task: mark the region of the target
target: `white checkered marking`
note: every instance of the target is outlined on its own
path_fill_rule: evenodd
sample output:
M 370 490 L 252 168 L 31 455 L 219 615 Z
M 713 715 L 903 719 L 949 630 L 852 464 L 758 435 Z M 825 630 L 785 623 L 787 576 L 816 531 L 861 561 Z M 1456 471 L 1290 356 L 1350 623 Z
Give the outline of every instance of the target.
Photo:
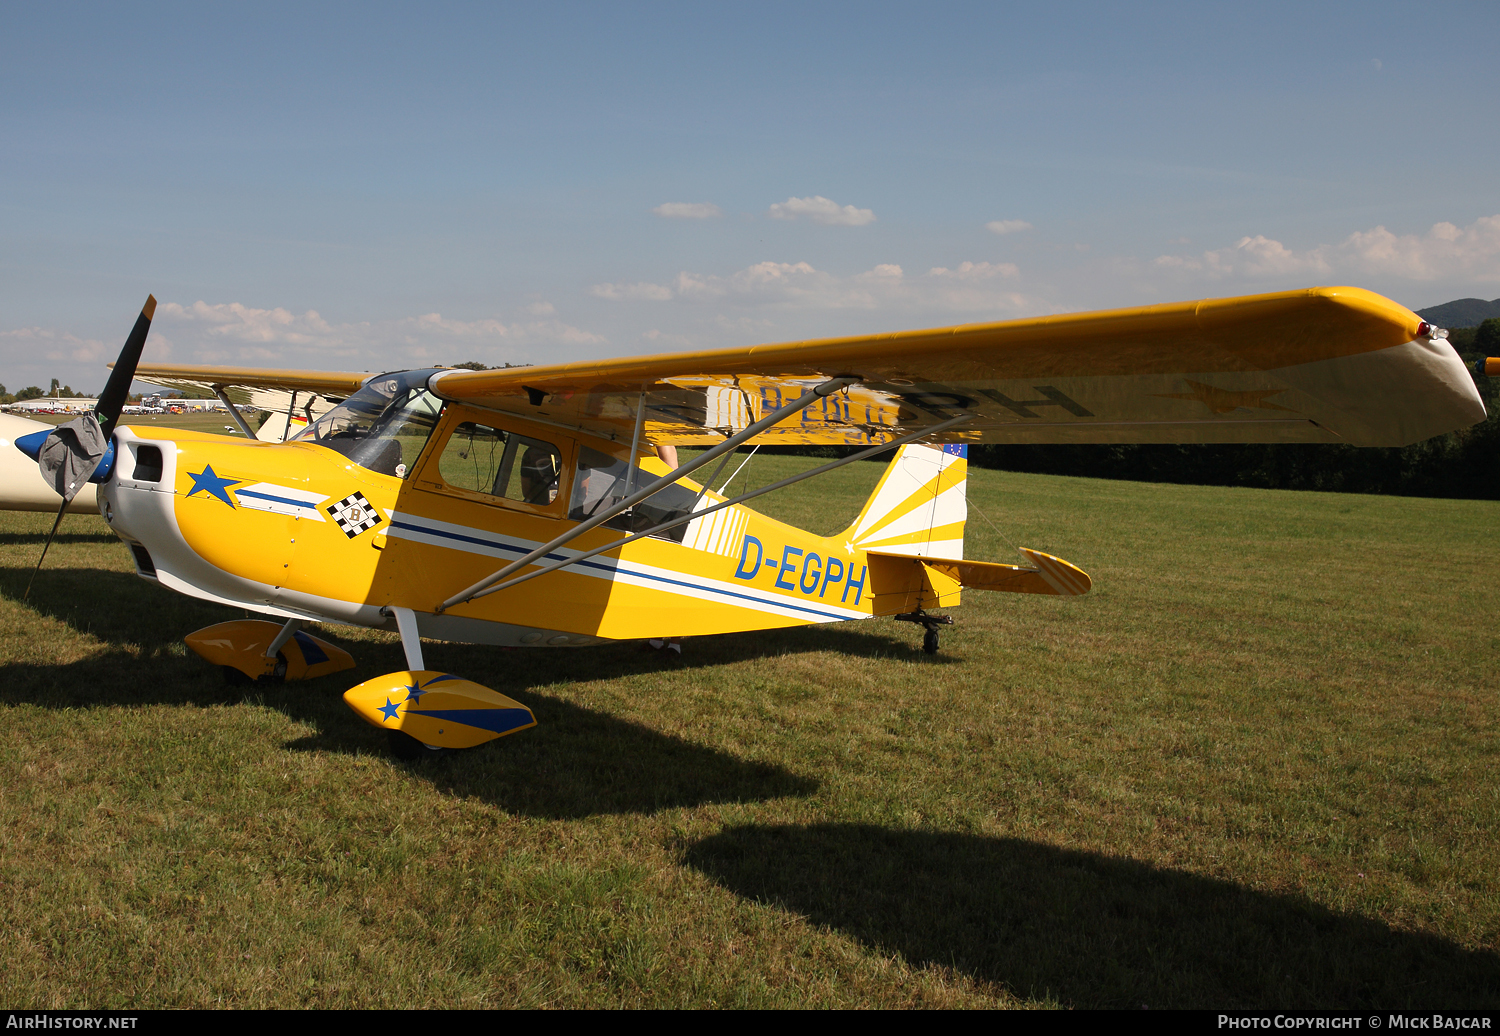
M 364 532 L 382 523 L 383 519 L 377 511 L 360 492 L 356 491 L 336 504 L 328 506 L 326 510 L 347 536 L 352 539 Z

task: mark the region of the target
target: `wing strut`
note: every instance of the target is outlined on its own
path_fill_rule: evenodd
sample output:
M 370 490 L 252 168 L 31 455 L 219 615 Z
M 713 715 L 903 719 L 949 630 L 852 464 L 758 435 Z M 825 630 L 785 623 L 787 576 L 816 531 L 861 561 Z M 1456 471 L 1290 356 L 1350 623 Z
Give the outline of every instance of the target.
M 656 535 L 704 516 L 845 465 L 938 433 L 972 419 L 972 415 L 964 415 L 908 434 L 890 442 L 878 445 L 787 478 L 714 505 L 633 534 L 621 539 L 509 579 L 475 593 L 472 598 L 485 596 L 586 560 L 646 536 Z
M 251 440 L 256 439 L 255 432 L 251 429 L 238 409 L 231 401 L 223 385 L 214 385 L 213 390 L 241 430 Z M 278 645 L 277 650 L 282 646 Z
M 700 467 L 735 449 L 744 442 L 806 408 L 813 403 L 859 381 L 857 377 L 836 377 L 823 382 L 793 401 L 754 423 L 654 482 L 584 521 L 568 531 L 438 605 L 434 611 L 440 615 L 448 608 L 471 600 L 481 592 L 559 547 L 635 506 Z M 633 467 L 635 460 L 633 456 L 629 462 Z
M 624 495 L 629 496 L 632 491 L 640 440 L 643 427 L 645 412 L 645 392 L 643 387 L 637 402 L 633 436 L 629 455 L 630 461 L 627 467 L 627 475 Z

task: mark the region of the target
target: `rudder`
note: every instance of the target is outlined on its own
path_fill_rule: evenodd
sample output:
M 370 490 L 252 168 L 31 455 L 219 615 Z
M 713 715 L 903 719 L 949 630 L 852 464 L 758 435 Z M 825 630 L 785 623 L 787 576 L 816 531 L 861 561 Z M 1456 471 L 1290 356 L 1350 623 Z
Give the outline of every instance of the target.
M 841 536 L 856 549 L 915 556 L 962 559 L 964 527 L 966 520 L 967 446 L 962 444 L 933 445 L 912 444 L 902 447 L 894 457 L 858 518 Z

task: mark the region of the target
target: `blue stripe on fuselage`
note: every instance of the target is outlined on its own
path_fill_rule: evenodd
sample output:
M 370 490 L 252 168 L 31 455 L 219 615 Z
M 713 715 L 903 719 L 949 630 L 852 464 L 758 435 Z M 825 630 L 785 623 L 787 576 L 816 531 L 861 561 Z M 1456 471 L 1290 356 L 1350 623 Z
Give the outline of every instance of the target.
M 772 604 L 778 607 L 814 615 L 828 621 L 847 621 L 851 616 L 829 612 L 797 604 L 777 596 L 763 596 L 703 586 L 686 580 L 678 580 L 626 568 L 622 564 L 608 565 L 590 561 L 576 562 L 576 567 L 588 568 L 613 575 L 618 572 L 637 578 L 764 604 Z M 520 555 L 531 552 L 525 548 L 494 540 L 413 524 L 393 518 L 391 523 L 392 527 L 505 550 Z M 552 553 L 545 555 L 545 560 L 563 560 L 567 555 Z

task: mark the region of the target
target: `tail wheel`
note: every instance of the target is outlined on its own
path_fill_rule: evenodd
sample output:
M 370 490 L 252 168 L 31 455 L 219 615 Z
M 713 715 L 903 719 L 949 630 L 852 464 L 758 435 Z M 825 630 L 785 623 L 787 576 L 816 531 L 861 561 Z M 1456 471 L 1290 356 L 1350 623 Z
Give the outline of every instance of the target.
M 932 656 L 939 651 L 939 635 L 937 630 L 933 628 L 926 629 L 923 641 L 923 651 Z

